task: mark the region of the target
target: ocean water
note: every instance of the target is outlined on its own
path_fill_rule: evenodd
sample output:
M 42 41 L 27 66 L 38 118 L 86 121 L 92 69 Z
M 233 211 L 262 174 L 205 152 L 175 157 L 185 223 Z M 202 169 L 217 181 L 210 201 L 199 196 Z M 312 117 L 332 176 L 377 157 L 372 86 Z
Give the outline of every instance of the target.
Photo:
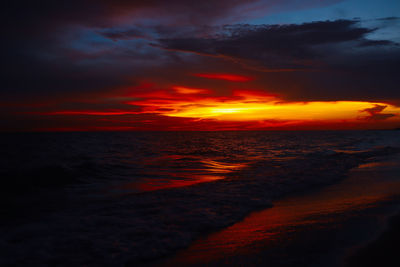
M 272 206 L 274 200 L 284 195 L 307 190 L 317 190 L 321 187 L 344 179 L 349 170 L 361 164 L 379 161 L 390 155 L 400 152 L 400 137 L 398 131 L 241 132 L 126 132 L 2 134 L 0 142 L 2 149 L 0 165 L 2 204 L 1 208 L 5 218 L 0 225 L 0 264 L 57 265 L 104 265 L 121 266 L 153 260 L 187 246 L 199 236 L 235 223 L 251 212 Z

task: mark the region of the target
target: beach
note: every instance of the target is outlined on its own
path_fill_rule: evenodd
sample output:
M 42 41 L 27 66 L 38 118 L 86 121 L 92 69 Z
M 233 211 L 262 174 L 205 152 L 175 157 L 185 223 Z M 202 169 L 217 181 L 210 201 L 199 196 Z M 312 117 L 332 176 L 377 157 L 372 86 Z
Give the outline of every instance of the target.
M 337 267 L 400 266 L 396 249 L 400 241 L 400 0 L 207 0 L 195 1 L 173 0 L 43 0 L 6 1 L 2 15 L 4 29 L 0 104 L 0 267 L 28 266 L 37 267 L 236 267 Z
M 393 157 L 384 161 L 362 165 L 351 170 L 348 177 L 340 183 L 324 188 L 316 192 L 310 192 L 287 197 L 273 202 L 274 207 L 250 214 L 244 220 L 225 229 L 198 240 L 188 248 L 180 251 L 170 258 L 146 266 L 330 266 L 398 266 L 399 260 L 396 254 L 399 235 L 400 174 L 400 157 Z
M 268 264 L 274 266 L 341 266 L 360 249 L 375 240 L 385 229 L 387 219 L 396 213 L 398 207 L 399 177 L 398 157 L 399 150 L 397 133 L 388 131 L 320 132 L 253 132 L 106 133 L 77 133 L 4 135 L 1 140 L 5 149 L 1 163 L 3 181 L 1 213 L 5 216 L 0 225 L 0 265 L 69 266 L 205 266 L 239 266 L 243 265 L 256 266 Z
M 389 219 L 388 223 L 381 234 L 376 238 L 370 242 L 366 245 L 360 248 L 352 254 L 349 258 L 347 262 L 347 267 L 370 266 L 398 266 L 399 262 L 397 245 L 400 239 L 400 213 L 398 213 Z

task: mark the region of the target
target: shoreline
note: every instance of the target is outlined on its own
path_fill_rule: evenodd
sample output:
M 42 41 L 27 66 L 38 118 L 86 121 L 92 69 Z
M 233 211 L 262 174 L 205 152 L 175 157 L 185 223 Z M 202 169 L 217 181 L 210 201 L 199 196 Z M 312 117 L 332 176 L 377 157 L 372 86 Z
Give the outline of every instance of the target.
M 3 227 L 4 233 L 1 246 L 3 255 L 1 261 L 5 264 L 27 265 L 32 264 L 57 264 L 66 266 L 75 264 L 106 265 L 133 265 L 150 261 L 161 260 L 190 245 L 194 241 L 216 231 L 221 231 L 245 220 L 248 215 L 257 210 L 262 214 L 264 209 L 270 206 L 271 201 L 283 204 L 268 209 L 266 213 L 275 213 L 274 221 L 275 237 L 279 236 L 280 226 L 289 225 L 291 220 L 302 220 L 301 212 L 307 212 L 302 208 L 310 206 L 295 202 L 293 206 L 299 208 L 296 213 L 288 202 L 278 199 L 299 199 L 300 195 L 304 195 L 303 204 L 309 204 L 313 194 L 344 180 L 349 170 L 360 164 L 371 164 L 378 159 L 386 159 L 388 155 L 398 153 L 398 147 L 376 147 L 372 149 L 352 152 L 329 150 L 308 152 L 299 158 L 293 157 L 283 161 L 258 160 L 251 167 L 242 172 L 236 172 L 225 179 L 191 186 L 154 191 L 150 193 L 131 194 L 111 196 L 107 195 L 103 197 L 87 194 L 94 191 L 87 188 L 67 191 L 65 209 L 48 213 L 46 206 L 59 207 L 53 201 L 44 207 L 40 205 L 39 210 L 46 211 L 46 215 L 34 221 L 27 217 L 26 223 L 19 225 L 8 225 Z M 313 206 L 321 212 L 326 209 L 326 205 Z M 320 194 L 320 202 L 324 203 L 325 195 Z M 247 232 L 259 236 L 259 230 Z M 36 208 L 31 214 L 39 215 Z M 282 208 L 286 211 L 285 215 L 279 212 Z M 246 236 L 242 239 L 255 240 Z M 333 200 L 333 210 L 336 204 Z M 264 218 L 270 219 L 268 214 Z
M 321 189 L 317 192 L 292 195 L 276 201 L 272 208 L 252 213 L 243 220 L 231 226 L 201 238 L 185 249 L 168 258 L 157 260 L 144 266 L 236 266 L 241 265 L 256 266 L 268 264 L 272 266 L 340 266 L 344 266 L 354 253 L 359 256 L 359 249 L 380 237 L 385 228 L 386 221 L 400 205 L 398 194 L 400 187 L 400 182 L 396 175 L 400 167 L 400 158 L 398 155 L 388 160 L 363 164 L 351 171 L 349 177 L 340 182 Z M 362 264 L 349 266 L 364 266 Z

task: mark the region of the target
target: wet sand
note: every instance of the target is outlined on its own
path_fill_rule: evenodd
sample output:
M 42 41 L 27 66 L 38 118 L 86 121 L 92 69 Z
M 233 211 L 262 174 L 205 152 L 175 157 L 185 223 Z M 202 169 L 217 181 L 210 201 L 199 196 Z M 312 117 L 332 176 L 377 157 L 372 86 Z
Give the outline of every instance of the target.
M 252 213 L 242 221 L 220 231 L 199 239 L 188 248 L 180 251 L 168 258 L 146 264 L 148 266 L 282 266 L 344 266 L 350 262 L 350 266 L 362 266 L 366 261 L 361 261 L 373 252 L 379 253 L 375 260 L 385 256 L 386 251 L 384 246 L 389 247 L 398 243 L 399 239 L 393 240 L 393 235 L 382 234 L 387 228 L 388 218 L 397 213 L 400 202 L 400 157 L 381 162 L 366 164 L 352 170 L 348 178 L 337 184 L 326 187 L 316 192 L 308 192 L 284 198 L 274 202 L 274 207 L 258 212 Z
M 398 246 L 400 239 L 400 213 L 389 219 L 389 224 L 381 235 L 370 243 L 358 250 L 352 255 L 351 255 L 347 261 L 347 267 L 352 267 L 385 266 L 399 266 L 400 262 L 398 252 Z

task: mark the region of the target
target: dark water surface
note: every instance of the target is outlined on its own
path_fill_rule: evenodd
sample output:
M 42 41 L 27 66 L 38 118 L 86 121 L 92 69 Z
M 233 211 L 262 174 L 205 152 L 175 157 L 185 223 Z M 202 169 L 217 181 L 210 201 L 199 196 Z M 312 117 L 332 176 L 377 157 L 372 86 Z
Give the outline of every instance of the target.
M 326 131 L 322 132 L 143 132 L 2 134 L 0 142 L 2 149 L 0 166 L 2 202 L 1 211 L 5 218 L 1 223 L 0 264 L 57 265 L 104 265 L 121 266 L 153 260 L 187 246 L 198 237 L 237 222 L 252 211 L 270 207 L 273 200 L 285 195 L 308 190 L 342 180 L 350 169 L 362 164 L 377 162 L 399 152 L 400 143 L 398 131 L 352 131 L 343 132 Z
M 252 213 L 242 221 L 215 233 L 200 238 L 187 248 L 170 257 L 145 266 L 290 266 L 396 266 L 400 264 L 398 257 L 386 258 L 384 249 L 392 246 L 397 247 L 399 240 L 394 237 L 388 242 L 367 252 L 372 255 L 376 254 L 373 263 L 365 262 L 372 259 L 362 255 L 366 260 L 358 258 L 357 263 L 353 260 L 347 265 L 350 256 L 379 236 L 387 223 L 388 218 L 399 211 L 400 197 L 400 156 L 383 162 L 364 164 L 351 170 L 349 178 L 315 191 L 287 196 L 274 202 L 274 207 Z
M 190 185 L 195 183 L 226 178 L 227 174 L 245 169 L 258 162 L 279 162 L 308 157 L 312 160 L 318 157 L 341 152 L 353 152 L 366 150 L 381 146 L 394 146 L 398 140 L 398 131 L 372 132 L 340 132 L 326 131 L 324 132 L 148 132 L 68 133 L 57 133 L 3 134 L 0 143 L 2 148 L 1 163 L 1 170 L 4 175 L 18 176 L 21 180 L 38 180 L 30 183 L 67 183 L 117 183 L 116 190 L 138 192 Z M 61 173 L 63 179 L 52 178 L 45 181 L 45 174 Z M 123 179 L 128 182 L 121 187 Z

